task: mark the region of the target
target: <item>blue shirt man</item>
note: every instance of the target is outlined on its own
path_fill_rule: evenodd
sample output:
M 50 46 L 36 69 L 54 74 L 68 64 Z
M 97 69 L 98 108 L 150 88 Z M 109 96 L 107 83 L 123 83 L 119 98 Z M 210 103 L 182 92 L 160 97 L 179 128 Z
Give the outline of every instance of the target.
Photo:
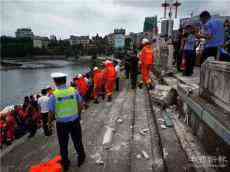
M 214 57 L 217 59 L 218 54 L 218 50 L 224 43 L 224 24 L 221 20 L 217 19 L 213 19 L 208 11 L 203 11 L 200 15 L 200 19 L 203 25 L 203 27 L 204 33 L 199 35 L 200 38 L 205 38 L 207 42 L 206 43 L 205 48 L 203 52 L 203 57 L 202 62 L 203 62 L 209 57 Z
M 223 21 L 222 21 L 218 19 L 210 19 L 204 26 L 204 30 L 206 31 L 209 36 L 211 36 L 211 39 L 207 40 L 207 42 L 205 46 L 206 47 L 219 47 L 223 45 L 224 43 L 224 35 L 225 31 L 224 29 L 224 25 Z

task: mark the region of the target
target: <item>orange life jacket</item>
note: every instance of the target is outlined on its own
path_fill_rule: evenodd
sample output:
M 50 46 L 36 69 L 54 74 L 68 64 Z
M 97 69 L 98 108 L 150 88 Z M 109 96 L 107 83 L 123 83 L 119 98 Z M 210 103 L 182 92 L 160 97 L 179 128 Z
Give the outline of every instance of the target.
M 100 87 L 102 85 L 103 81 L 103 72 L 99 70 L 98 70 L 94 72 L 93 77 L 93 81 L 96 86 Z
M 140 55 L 140 59 L 142 64 L 153 64 L 154 62 L 154 57 L 153 50 L 151 46 L 152 45 L 148 45 L 144 46 L 142 50 Z
M 62 167 L 60 163 L 61 159 L 61 157 L 60 156 L 56 156 L 53 160 L 47 161 L 49 162 L 44 163 L 34 166 L 33 165 L 30 169 L 30 172 L 62 172 Z
M 105 79 L 116 79 L 116 70 L 113 64 L 111 63 L 110 63 L 106 65 L 105 74 Z
M 82 96 L 86 95 L 86 94 L 89 89 L 89 88 L 88 84 L 84 78 L 80 78 L 76 80 L 75 83 L 77 87 L 78 90 Z

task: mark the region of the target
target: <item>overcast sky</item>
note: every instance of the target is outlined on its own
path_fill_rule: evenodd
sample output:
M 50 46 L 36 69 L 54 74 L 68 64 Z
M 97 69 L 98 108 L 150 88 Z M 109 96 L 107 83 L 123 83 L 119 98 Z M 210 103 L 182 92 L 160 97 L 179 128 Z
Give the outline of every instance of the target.
M 68 38 L 70 34 L 79 35 L 89 35 L 91 36 L 97 33 L 101 35 L 112 32 L 114 28 L 121 27 L 126 28 L 127 32 L 141 32 L 143 29 L 144 16 L 149 16 L 158 15 L 160 19 L 163 15 L 163 10 L 160 3 L 164 0 L 0 0 L 0 15 L 1 19 L 0 23 L 1 31 L 1 35 L 7 35 L 14 36 L 15 30 L 21 27 L 30 27 L 33 31 L 35 35 L 48 36 L 52 34 L 56 35 L 59 38 Z M 178 0 L 183 3 L 179 10 L 179 17 L 187 16 L 192 12 L 196 15 L 205 9 L 210 11 L 215 14 L 230 15 L 230 0 Z

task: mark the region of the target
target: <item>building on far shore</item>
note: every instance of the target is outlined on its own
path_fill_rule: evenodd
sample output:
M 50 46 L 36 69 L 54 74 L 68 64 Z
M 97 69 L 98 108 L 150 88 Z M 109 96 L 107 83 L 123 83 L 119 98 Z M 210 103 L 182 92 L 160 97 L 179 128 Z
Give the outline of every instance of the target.
M 84 46 L 82 47 L 86 47 L 90 42 L 90 37 L 88 36 L 80 36 L 80 44 Z
M 157 16 L 152 16 L 154 17 L 145 17 L 144 25 L 143 30 L 143 32 L 152 32 L 156 34 L 157 34 L 158 29 L 157 26 Z
M 32 29 L 28 28 L 18 28 L 15 33 L 17 39 L 18 38 L 31 38 L 32 39 L 34 35 L 32 31 Z
M 89 36 L 78 36 L 70 35 L 69 41 L 70 43 L 70 45 L 79 45 L 80 44 L 84 46 L 85 47 L 90 43 L 90 39 Z
M 71 46 L 80 44 L 80 37 L 78 36 L 70 35 L 69 42 Z
M 33 47 L 36 48 L 47 48 L 49 43 L 49 38 L 48 37 L 34 36 L 33 39 Z
M 55 35 L 50 35 L 50 41 L 55 42 L 57 41 L 57 39 Z
M 126 30 L 121 28 L 122 29 L 114 29 L 114 48 L 120 49 L 118 48 L 124 48 L 125 44 L 125 34 Z
M 107 35 L 106 34 L 105 39 L 106 39 L 109 46 L 112 47 L 114 46 L 114 33 L 111 33 Z

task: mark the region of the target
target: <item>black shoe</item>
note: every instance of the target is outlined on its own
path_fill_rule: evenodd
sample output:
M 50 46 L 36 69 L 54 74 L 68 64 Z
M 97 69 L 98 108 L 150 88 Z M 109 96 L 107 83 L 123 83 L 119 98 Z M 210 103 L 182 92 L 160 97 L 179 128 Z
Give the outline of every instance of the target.
M 30 138 L 34 137 L 35 134 L 31 134 L 27 137 Z
M 82 155 L 78 157 L 78 167 L 80 167 L 84 162 L 86 157 L 85 153 L 82 154 Z
M 102 96 L 102 100 L 104 100 L 105 99 L 105 95 L 103 94 Z
M 70 165 L 70 161 L 64 162 L 65 161 L 61 161 L 61 164 L 63 168 L 64 172 L 67 172 L 69 169 Z
M 108 100 L 106 101 L 111 102 L 112 100 L 112 96 L 108 96 Z
M 89 106 L 86 104 L 84 106 L 85 109 L 88 109 Z
M 154 88 L 153 84 L 149 84 L 149 87 L 148 85 L 149 90 L 153 90 Z
M 141 83 L 137 86 L 141 89 L 142 89 L 143 85 L 143 83 Z
M 99 104 L 99 102 L 96 98 L 94 102 L 95 104 Z
M 7 141 L 6 142 L 7 147 L 8 146 L 12 144 L 13 143 L 9 140 Z

